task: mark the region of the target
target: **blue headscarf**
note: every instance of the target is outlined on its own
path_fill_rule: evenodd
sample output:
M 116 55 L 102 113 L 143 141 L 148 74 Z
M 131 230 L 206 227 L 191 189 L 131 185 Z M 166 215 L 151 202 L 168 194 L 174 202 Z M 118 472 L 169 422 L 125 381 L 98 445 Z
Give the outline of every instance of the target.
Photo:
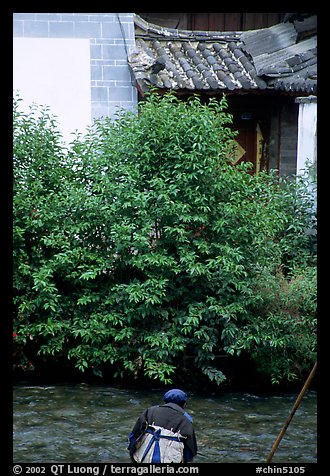
M 171 389 L 164 394 L 163 399 L 165 403 L 175 403 L 181 406 L 182 406 L 182 404 L 186 402 L 188 398 L 185 392 L 179 389 Z

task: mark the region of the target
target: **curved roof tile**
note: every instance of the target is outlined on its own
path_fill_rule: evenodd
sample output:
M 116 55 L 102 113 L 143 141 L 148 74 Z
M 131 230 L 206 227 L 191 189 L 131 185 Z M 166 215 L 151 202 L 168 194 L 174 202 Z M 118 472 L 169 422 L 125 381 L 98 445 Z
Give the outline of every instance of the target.
M 135 19 L 136 31 L 136 48 L 128 57 L 129 63 L 139 85 L 144 91 L 153 85 L 161 89 L 172 89 L 180 91 L 239 91 L 274 90 L 295 93 L 316 93 L 317 76 L 316 69 L 317 55 L 315 34 L 298 42 L 298 30 L 293 23 L 283 23 L 267 28 L 242 32 L 206 32 L 169 29 L 148 23 L 136 15 Z M 314 23 L 308 20 L 315 30 L 316 17 Z

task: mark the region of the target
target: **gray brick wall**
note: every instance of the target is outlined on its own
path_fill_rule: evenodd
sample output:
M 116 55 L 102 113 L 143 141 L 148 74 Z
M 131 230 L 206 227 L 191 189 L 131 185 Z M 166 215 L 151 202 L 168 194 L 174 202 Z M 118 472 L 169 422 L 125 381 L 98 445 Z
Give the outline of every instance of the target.
M 137 104 L 137 92 L 132 80 L 127 62 L 127 55 L 135 45 L 133 13 L 13 13 L 13 27 L 14 37 L 77 38 L 90 39 L 91 75 L 91 118 L 97 118 L 103 116 L 113 116 L 118 108 L 134 110 Z

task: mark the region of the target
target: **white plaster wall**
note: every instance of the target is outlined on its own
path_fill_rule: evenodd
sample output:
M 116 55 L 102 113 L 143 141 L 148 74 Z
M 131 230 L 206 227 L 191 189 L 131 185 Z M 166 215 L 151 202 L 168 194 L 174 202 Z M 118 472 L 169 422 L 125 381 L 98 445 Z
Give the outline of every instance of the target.
M 57 116 L 59 127 L 65 141 L 69 142 L 72 137 L 71 133 L 78 129 L 82 133 L 86 132 L 86 127 L 91 124 L 90 49 L 89 39 L 45 38 L 13 38 L 13 91 L 18 91 L 23 101 L 22 107 L 26 112 L 32 103 L 49 106 L 51 114 Z
M 306 166 L 306 161 L 312 164 L 316 162 L 316 149 L 317 127 L 317 102 L 300 102 L 299 106 L 298 127 L 297 163 L 297 174 L 301 174 Z

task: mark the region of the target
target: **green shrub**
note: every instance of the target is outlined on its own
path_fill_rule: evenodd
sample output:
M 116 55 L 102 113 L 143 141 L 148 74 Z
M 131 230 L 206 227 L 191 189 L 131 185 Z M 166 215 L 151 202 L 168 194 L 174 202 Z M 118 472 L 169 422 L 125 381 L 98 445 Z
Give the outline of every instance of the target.
M 194 368 L 219 384 L 227 378 L 214 362 L 217 354 L 235 355 L 243 349 L 256 359 L 257 352 L 269 354 L 271 326 L 275 345 L 270 366 L 260 365 L 275 382 L 297 375 L 296 368 L 308 364 L 314 357 L 314 286 L 309 287 L 310 297 L 302 315 L 295 291 L 276 294 L 278 286 L 287 282 L 291 290 L 301 278 L 307 286 L 307 262 L 311 267 L 311 235 L 305 236 L 304 206 L 298 221 L 295 203 L 301 204 L 299 187 L 279 182 L 275 174 L 252 175 L 248 164 L 233 166 L 231 160 L 234 136 L 225 98 L 203 104 L 196 95 L 184 103 L 169 93 L 162 97 L 152 93 L 139 107 L 139 114 L 121 113 L 116 120 L 98 120 L 85 137 L 78 136 L 65 151 L 55 123 L 47 111 L 25 115 L 14 108 L 14 247 L 15 345 L 23 352 L 33 347 L 39 355 L 69 358 L 80 370 L 91 369 L 98 375 L 109 368 L 115 376 L 143 376 L 169 384 L 187 355 L 192 358 Z M 289 331 L 291 340 L 283 355 L 279 341 L 286 338 Z M 298 262 L 303 267 L 295 282 L 292 273 Z M 272 301 L 266 292 L 269 282 L 275 297 Z M 292 330 L 302 339 L 295 341 Z M 290 307 L 284 303 L 290 297 Z
M 316 316 L 316 298 L 317 292 L 316 271 L 315 267 L 307 267 L 296 271 L 286 278 L 281 274 L 277 275 L 270 275 L 266 269 L 256 281 L 255 294 L 260 301 L 252 310 L 245 324 L 240 327 L 227 351 L 232 354 L 243 352 L 247 353 L 252 357 L 261 373 L 271 379 L 272 383 L 279 383 L 302 378 L 310 369 L 312 364 L 316 359 L 316 333 L 317 329 Z

